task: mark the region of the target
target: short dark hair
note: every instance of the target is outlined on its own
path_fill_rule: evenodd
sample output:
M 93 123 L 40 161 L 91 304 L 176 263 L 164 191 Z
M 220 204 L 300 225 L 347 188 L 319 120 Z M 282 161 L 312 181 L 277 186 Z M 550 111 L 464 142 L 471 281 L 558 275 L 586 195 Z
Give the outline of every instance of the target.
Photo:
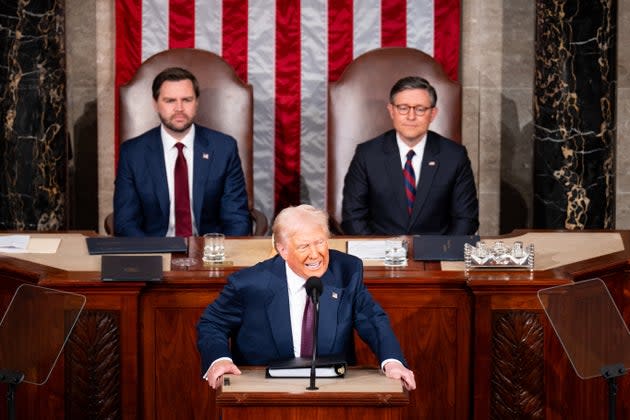
M 437 103 L 437 94 L 433 86 L 425 79 L 421 77 L 415 76 L 409 76 L 401 79 L 397 81 L 391 89 L 389 99 L 392 104 L 394 100 L 394 96 L 398 93 L 405 90 L 416 89 L 420 89 L 425 90 L 428 92 L 431 102 L 431 107 L 435 107 Z
M 152 86 L 152 92 L 154 100 L 157 100 L 159 96 L 161 86 L 166 81 L 173 81 L 190 80 L 193 85 L 195 96 L 198 98 L 200 94 L 199 84 L 195 76 L 189 71 L 183 68 L 177 67 L 170 67 L 162 71 L 154 78 Z

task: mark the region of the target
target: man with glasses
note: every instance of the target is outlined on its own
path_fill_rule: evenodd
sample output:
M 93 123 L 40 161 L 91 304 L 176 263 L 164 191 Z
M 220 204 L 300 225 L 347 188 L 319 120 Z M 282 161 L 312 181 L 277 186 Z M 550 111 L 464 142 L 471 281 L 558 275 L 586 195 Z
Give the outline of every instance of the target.
M 436 91 L 426 79 L 419 77 L 406 77 L 396 82 L 391 90 L 387 107 L 394 128 L 373 139 L 358 145 L 344 181 L 342 212 L 342 228 L 347 235 L 363 235 L 440 234 L 447 235 L 473 235 L 478 229 L 478 203 L 474 178 L 466 148 L 428 129 L 438 112 Z

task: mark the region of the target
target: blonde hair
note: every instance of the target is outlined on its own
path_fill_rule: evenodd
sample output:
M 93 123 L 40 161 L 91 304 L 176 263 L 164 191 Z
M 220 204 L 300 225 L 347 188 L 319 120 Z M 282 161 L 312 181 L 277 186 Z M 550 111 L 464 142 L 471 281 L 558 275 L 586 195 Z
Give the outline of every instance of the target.
M 272 228 L 273 239 L 275 248 L 277 243 L 286 244 L 289 237 L 299 231 L 303 225 L 308 223 L 321 226 L 328 238 L 330 234 L 328 223 L 328 215 L 326 211 L 319 209 L 307 204 L 303 204 L 298 206 L 291 206 L 284 209 L 276 216 Z

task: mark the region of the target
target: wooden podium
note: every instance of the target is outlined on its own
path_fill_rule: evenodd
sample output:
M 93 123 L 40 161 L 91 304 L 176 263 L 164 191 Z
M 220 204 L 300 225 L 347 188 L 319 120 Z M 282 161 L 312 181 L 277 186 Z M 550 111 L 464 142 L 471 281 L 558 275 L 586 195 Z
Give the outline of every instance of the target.
M 376 369 L 350 368 L 344 378 L 318 378 L 315 385 L 320 389 L 312 391 L 306 389 L 309 384 L 309 378 L 265 378 L 265 370 L 260 368 L 242 369 L 242 375 L 225 375 L 223 386 L 217 390 L 216 397 L 217 410 L 222 420 L 245 419 L 277 419 L 286 420 L 311 418 L 320 419 L 368 420 L 373 419 L 386 420 L 403 419 L 403 407 L 409 404 L 409 396 L 399 380 L 389 379 Z

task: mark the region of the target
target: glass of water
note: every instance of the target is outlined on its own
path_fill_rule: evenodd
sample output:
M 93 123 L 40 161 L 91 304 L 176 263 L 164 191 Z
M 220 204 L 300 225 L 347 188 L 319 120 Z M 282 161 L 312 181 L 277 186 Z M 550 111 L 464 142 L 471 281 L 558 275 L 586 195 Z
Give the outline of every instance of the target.
M 385 240 L 385 257 L 384 264 L 385 266 L 396 267 L 403 266 L 407 265 L 407 256 L 408 244 L 406 239 L 402 238 L 393 238 Z
M 203 262 L 208 264 L 223 263 L 225 260 L 225 238 L 224 234 L 220 233 L 209 233 L 204 235 L 204 243 L 203 256 L 202 258 Z

